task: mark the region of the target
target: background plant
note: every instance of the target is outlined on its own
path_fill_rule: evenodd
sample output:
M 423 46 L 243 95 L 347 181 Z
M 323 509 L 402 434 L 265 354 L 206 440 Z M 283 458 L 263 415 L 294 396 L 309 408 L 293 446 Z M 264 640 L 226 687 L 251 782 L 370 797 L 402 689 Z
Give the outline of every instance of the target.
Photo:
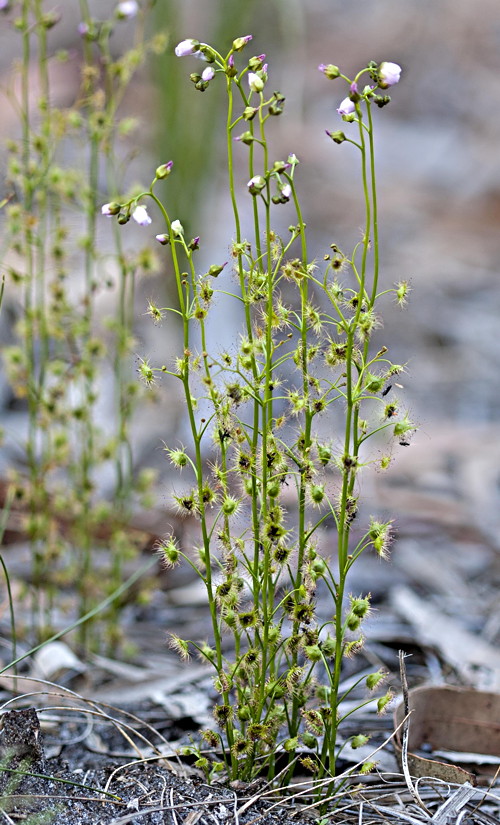
M 389 289 L 379 287 L 379 244 L 374 152 L 373 106 L 383 107 L 391 101 L 385 90 L 399 81 L 400 67 L 391 63 L 370 63 L 351 80 L 332 64 L 319 67 L 328 78 L 344 80 L 349 92 L 338 108 L 350 131 L 327 132 L 335 144 L 350 142 L 359 150 L 365 222 L 361 238 L 349 256 L 334 241 L 320 264 L 311 259 L 296 186 L 297 156 L 274 160 L 267 139 L 267 123 L 282 114 L 285 100 L 279 91 L 267 92 L 268 69 L 264 55 L 255 56 L 238 69 L 239 54 L 253 38 L 238 37 L 226 56 L 192 38 L 177 45 L 176 56 L 196 55 L 205 61 L 190 79 L 203 92 L 211 84 L 224 83 L 227 94 L 227 157 L 229 190 L 234 219 L 230 256 L 236 285 L 221 292 L 243 311 L 244 327 L 237 347 L 227 352 L 210 345 L 209 313 L 225 263 L 217 261 L 201 274 L 195 265 L 201 238 L 187 239 L 182 222 L 172 216 L 155 192 L 156 184 L 172 175 L 172 160 L 159 166 L 150 189 L 133 198 L 105 204 L 101 211 L 124 225 L 131 217 L 144 226 L 151 223 L 146 204 L 151 199 L 165 220 L 166 232 L 155 237 L 169 251 L 178 299 L 176 308 L 160 307 L 151 301 L 148 310 L 157 323 L 170 313 L 182 320 L 184 349 L 173 365 L 152 366 L 146 358 L 141 365 L 142 378 L 151 386 L 162 374 L 182 383 L 191 438 L 191 446 L 165 445 L 169 461 L 191 477 L 190 484 L 174 497 L 180 512 L 200 522 L 200 544 L 194 556 L 171 535 L 159 547 L 168 566 L 185 559 L 205 582 L 212 627 L 211 641 L 186 640 L 172 634 L 172 645 L 186 659 L 193 649 L 215 669 L 214 683 L 220 698 L 213 712 L 218 729 L 204 731 L 205 740 L 222 753 L 223 761 L 211 763 L 198 751 L 198 766 L 210 773 L 228 769 L 230 777 L 249 779 L 266 768 L 270 778 L 276 776 L 278 746 L 290 764 L 283 781 L 288 781 L 296 757 L 320 779 L 335 775 L 337 729 L 351 711 L 339 717 L 341 702 L 358 684 L 339 695 L 342 662 L 363 647 L 362 623 L 370 611 L 370 596 L 346 594 L 346 580 L 352 564 L 369 548 L 385 558 L 391 539 L 391 522 L 371 518 L 360 539 L 350 530 L 358 511 L 360 470 L 370 465 L 387 468 L 392 450 L 375 457 L 366 450 L 366 442 L 383 431 L 405 446 L 415 426 L 391 392 L 394 379 L 405 368 L 388 360 L 386 346 L 372 346 L 373 333 L 381 324 L 378 306 L 384 296 L 391 295 L 403 306 L 409 287 L 404 280 Z M 251 200 L 250 221 L 236 182 L 234 152 L 247 152 L 248 182 L 243 197 Z M 318 546 L 318 529 L 327 518 L 335 523 L 338 545 L 330 557 Z M 325 441 L 321 422 L 336 407 L 342 408 L 343 430 Z M 285 240 L 272 228 L 275 214 L 289 203 L 293 217 Z M 320 586 L 330 602 L 330 619 L 319 620 L 315 593 Z M 380 685 L 385 675 L 380 670 L 363 679 L 368 692 Z M 224 634 L 232 634 L 232 654 L 225 655 Z M 391 699 L 390 690 L 377 701 L 381 712 Z M 351 741 L 356 747 L 368 740 L 362 734 Z
M 123 563 L 137 551 L 125 529 L 134 497 L 148 493 L 149 471 L 134 479 L 130 424 L 136 405 L 144 396 L 135 377 L 133 319 L 135 283 L 138 274 L 154 270 L 155 258 L 149 251 L 124 252 L 119 232 L 114 232 L 110 251 L 98 250 L 97 209 L 103 184 L 109 192 L 123 187 L 122 153 L 116 145 L 137 127 L 136 121 L 117 112 L 129 83 L 149 52 L 162 50 L 165 40 L 160 34 L 147 43 L 144 36 L 146 8 L 118 2 L 111 20 L 92 19 L 86 0 L 80 0 L 81 78 L 76 98 L 68 108 L 56 108 L 51 82 L 53 64 L 70 60 L 68 53 L 51 49 L 50 38 L 61 17 L 40 0 L 23 0 L 12 7 L 9 22 L 20 38 L 23 56 L 18 67 L 20 94 L 16 96 L 14 83 L 5 91 L 19 115 L 21 137 L 9 142 L 5 246 L 10 301 L 18 307 L 17 342 L 3 349 L 3 362 L 16 396 L 27 404 L 29 423 L 25 443 L 15 445 L 26 462 L 26 471 L 12 473 L 11 483 L 27 514 L 25 525 L 31 543 L 31 632 L 39 640 L 51 635 L 55 607 L 62 608 L 61 591 L 76 584 L 78 592 L 77 614 L 82 616 L 123 582 Z M 137 18 L 131 47 L 117 57 L 111 50 L 111 38 L 124 19 Z M 99 407 L 102 382 L 109 375 L 115 386 L 114 408 L 104 423 Z M 119 642 L 118 606 L 113 605 L 106 616 L 106 645 Z M 116 292 L 112 317 L 104 317 L 97 309 L 100 297 L 109 290 Z M 102 571 L 97 570 L 95 555 L 101 532 L 109 552 Z M 97 638 L 84 623 L 80 628 L 80 643 L 96 645 Z M 103 472 L 112 478 L 109 491 L 102 488 Z

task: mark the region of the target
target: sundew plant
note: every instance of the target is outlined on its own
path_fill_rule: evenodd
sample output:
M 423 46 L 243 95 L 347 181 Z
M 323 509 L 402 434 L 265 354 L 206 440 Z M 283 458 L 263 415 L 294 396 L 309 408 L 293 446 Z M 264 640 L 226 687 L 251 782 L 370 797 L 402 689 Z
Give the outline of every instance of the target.
M 213 709 L 214 727 L 202 732 L 204 743 L 190 749 L 207 776 L 226 771 L 230 778 L 249 780 L 262 772 L 287 784 L 297 760 L 320 780 L 335 776 L 338 728 L 352 711 L 342 713 L 342 702 L 354 688 L 365 690 L 358 707 L 369 701 L 386 674 L 376 670 L 340 695 L 342 663 L 363 647 L 362 623 L 370 611 L 370 595 L 347 593 L 348 571 L 364 551 L 388 556 L 392 523 L 372 517 L 360 537 L 350 531 L 357 514 L 362 472 L 368 465 L 389 466 L 393 443 L 407 445 L 415 426 L 389 393 L 403 366 L 390 361 L 386 346 L 372 347 L 372 334 L 382 323 L 377 307 L 382 296 L 392 296 L 403 306 L 409 289 L 405 281 L 388 287 L 379 283 L 379 244 L 374 152 L 374 110 L 391 102 L 386 90 L 399 81 L 401 68 L 392 62 L 370 63 L 350 79 L 334 65 L 320 65 L 321 74 L 348 89 L 337 111 L 345 130 L 327 132 L 334 144 L 352 143 L 359 152 L 360 193 L 365 205 L 365 222 L 360 240 L 348 255 L 333 241 L 319 263 L 309 252 L 305 221 L 299 201 L 299 159 L 293 154 L 277 159 L 271 155 L 266 131 L 284 111 L 285 96 L 269 89 L 266 55 L 242 59 L 253 37 L 237 37 L 227 55 L 193 38 L 180 42 L 175 49 L 177 57 L 200 58 L 189 78 L 202 93 L 212 83 L 227 94 L 227 177 L 234 222 L 229 239 L 233 287 L 220 298 L 242 310 L 243 326 L 232 350 L 221 351 L 206 321 L 215 298 L 224 255 L 203 272 L 196 263 L 204 235 L 187 238 L 181 216 L 169 214 L 168 200 L 157 196 L 156 183 L 176 173 L 171 159 L 158 167 L 151 187 L 132 199 L 104 204 L 102 213 L 125 225 L 131 217 L 146 228 L 153 208 L 164 221 L 164 231 L 155 238 L 164 248 L 178 295 L 174 307 L 147 306 L 154 322 L 166 319 L 182 325 L 182 347 L 174 363 L 155 365 L 145 358 L 139 369 L 147 385 L 163 378 L 182 385 L 191 443 L 165 445 L 166 456 L 189 480 L 184 492 L 174 496 L 179 512 L 199 522 L 199 546 L 182 546 L 174 535 L 165 537 L 159 548 L 166 566 L 188 563 L 205 584 L 211 623 L 207 640 L 185 639 L 171 633 L 171 645 L 187 660 L 194 652 L 212 668 L 218 699 Z M 333 407 L 342 410 L 344 427 L 327 441 L 320 434 Z M 335 524 L 336 538 L 325 555 L 318 542 L 319 528 L 327 519 Z M 385 454 L 370 455 L 365 443 L 382 431 L 387 435 Z M 291 217 L 287 237 L 280 237 L 273 227 L 275 216 L 285 208 Z M 236 153 L 247 156 L 247 186 L 239 186 L 235 171 Z M 319 620 L 315 595 L 319 586 L 329 604 L 327 621 Z M 391 701 L 391 691 L 377 692 L 380 713 Z M 362 733 L 351 740 L 354 747 L 369 741 Z M 211 761 L 201 752 L 207 744 L 216 756 Z M 250 235 L 243 232 L 243 222 L 253 227 Z
M 148 494 L 148 470 L 134 474 L 134 454 L 130 433 L 134 411 L 148 393 L 142 392 L 134 371 L 134 298 L 137 279 L 155 268 L 151 248 L 125 253 L 118 226 L 109 227 L 113 232 L 106 253 L 102 248 L 99 227 L 100 186 L 112 192 L 123 191 L 123 143 L 137 126 L 133 118 L 121 115 L 120 105 L 135 74 L 150 53 L 162 51 L 166 40 L 159 34 L 145 40 L 146 3 L 117 2 L 108 19 L 93 17 L 87 0 L 78 0 L 79 20 L 73 51 L 57 48 L 62 12 L 52 10 L 40 0 L 0 3 L 1 23 L 18 40 L 20 57 L 2 88 L 19 120 L 16 136 L 8 140 L 2 248 L 9 308 L 15 320 L 12 343 L 2 348 L 1 359 L 14 396 L 26 408 L 27 432 L 6 428 L 5 444 L 18 459 L 18 466 L 9 473 L 10 492 L 30 545 L 31 561 L 28 589 L 30 605 L 29 630 L 32 640 L 41 642 L 53 634 L 68 590 L 77 591 L 76 615 L 81 618 L 123 584 L 125 562 L 137 555 L 137 547 L 126 527 L 134 505 Z M 122 641 L 118 602 L 113 602 L 106 613 L 99 632 L 87 621 L 79 627 L 79 644 L 84 648 L 116 649 Z M 58 106 L 57 81 L 69 63 L 75 86 L 68 85 L 68 100 Z M 113 395 L 106 420 L 100 411 L 103 376 L 107 376 Z M 98 569 L 94 553 L 105 545 L 104 564 Z M 112 310 L 103 317 L 102 301 L 108 293 Z M 124 44 L 120 54 L 114 53 L 116 36 Z M 101 480 L 106 476 L 111 479 L 105 491 Z

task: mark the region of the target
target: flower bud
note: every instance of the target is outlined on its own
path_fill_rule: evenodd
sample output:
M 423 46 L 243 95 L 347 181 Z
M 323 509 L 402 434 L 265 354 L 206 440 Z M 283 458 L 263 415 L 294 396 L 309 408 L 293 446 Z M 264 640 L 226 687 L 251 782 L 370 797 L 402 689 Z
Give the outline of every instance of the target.
M 170 161 L 157 167 L 155 174 L 157 179 L 165 179 L 171 173 L 173 166 L 173 161 Z
M 285 172 L 288 167 L 289 169 L 290 164 L 284 161 L 275 161 L 272 168 L 272 172 L 279 173 Z
M 85 38 L 89 38 L 90 40 L 91 36 L 92 31 L 91 26 L 84 21 L 81 21 L 77 27 L 77 31 L 80 37 Z M 0 10 L 2 9 L 1 2 L 0 4 Z
M 247 184 L 248 189 L 251 195 L 257 195 L 266 187 L 266 182 L 264 178 L 260 175 L 256 175 L 249 180 Z
M 213 277 L 217 277 L 223 270 L 227 263 L 226 261 L 224 264 L 220 265 L 214 265 L 216 264 L 211 265 L 209 269 L 207 274 Z
M 263 67 L 266 56 L 265 53 L 257 56 L 253 56 L 248 62 L 248 66 L 250 70 L 256 72 Z
M 253 39 L 253 35 L 246 35 L 248 36 L 239 37 L 234 40 L 232 45 L 233 51 L 241 51 L 245 46 L 249 42 Z
M 237 141 L 242 142 L 246 145 L 251 145 L 255 140 L 255 139 L 251 132 L 247 130 L 239 136 L 234 139 Z
M 399 82 L 402 69 L 398 64 L 390 62 L 382 62 L 378 69 L 378 84 L 380 88 L 384 89 L 396 84 Z
M 176 237 L 182 237 L 184 233 L 184 229 L 180 221 L 179 220 L 175 220 L 171 222 L 171 231 L 175 238 Z
M 257 74 L 253 72 L 248 72 L 248 80 L 249 86 L 251 91 L 258 93 L 263 91 L 265 83 L 263 79 Z
M 335 143 L 340 144 L 344 142 L 347 139 L 343 131 L 339 131 L 331 132 L 327 130 L 326 129 L 326 133 Z
M 320 64 L 317 69 L 324 74 L 327 78 L 332 79 L 339 77 L 340 71 L 338 67 L 332 64 L 324 65 L 326 64 Z
M 137 0 L 122 0 L 122 2 L 119 2 L 116 11 L 116 17 L 121 20 L 130 19 L 136 16 L 139 10 L 139 5 Z
M 228 59 L 228 61 L 226 71 L 226 75 L 231 78 L 236 76 L 237 75 L 237 71 L 234 65 L 234 55 L 231 54 Z
M 207 66 L 202 73 L 201 77 L 204 82 L 208 82 L 213 79 L 215 75 L 215 71 L 211 66 Z
M 243 114 L 243 116 L 244 120 L 249 121 L 253 120 L 258 111 L 258 108 L 250 107 L 252 106 L 248 106 L 244 109 Z
M 48 12 L 42 16 L 41 22 L 45 29 L 50 29 L 54 27 L 61 19 L 61 14 L 54 12 Z
M 121 207 L 120 203 L 114 202 L 104 204 L 101 208 L 101 214 L 105 216 L 114 216 L 120 213 Z
M 167 245 L 170 243 L 170 239 L 168 234 L 163 233 L 155 236 L 156 241 L 162 245 Z
M 188 56 L 196 53 L 200 48 L 200 41 L 193 39 L 187 39 L 177 44 L 175 48 L 175 55 L 179 57 Z

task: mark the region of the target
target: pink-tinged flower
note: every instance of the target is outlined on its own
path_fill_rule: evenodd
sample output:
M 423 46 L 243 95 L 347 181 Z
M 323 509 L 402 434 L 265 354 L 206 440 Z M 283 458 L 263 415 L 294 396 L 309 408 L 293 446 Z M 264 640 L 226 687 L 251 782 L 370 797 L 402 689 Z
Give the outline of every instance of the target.
M 260 93 L 264 88 L 265 83 L 263 79 L 257 74 L 253 72 L 248 72 L 248 81 L 250 89 L 253 92 Z
M 355 111 L 355 105 L 351 99 L 347 96 L 341 103 L 337 111 L 341 116 L 353 114 Z
M 79 23 L 77 27 L 77 31 L 80 37 L 86 37 L 90 32 L 90 28 L 88 24 L 83 21 Z M 2 7 L 1 4 L 1 0 L 0 1 L 0 11 Z
M 104 204 L 101 208 L 101 214 L 105 216 L 113 216 L 117 215 L 120 211 L 121 207 L 119 203 L 113 202 Z
M 157 234 L 155 237 L 156 241 L 162 245 L 166 245 L 169 244 L 170 240 L 169 235 L 164 233 L 160 234 Z
M 284 198 L 289 199 L 291 196 L 292 192 L 292 188 L 290 184 L 285 184 L 281 189 L 281 193 Z
M 175 48 L 175 55 L 179 57 L 187 56 L 192 55 L 199 51 L 200 42 L 194 39 L 187 39 L 177 44 Z
M 352 82 L 350 86 L 350 90 L 352 94 L 357 94 L 358 92 L 358 87 L 356 82 Z
M 402 69 L 398 64 L 390 62 L 382 62 L 378 69 L 378 76 L 379 86 L 382 88 L 387 88 L 398 83 L 399 82 Z
M 116 13 L 119 19 L 130 19 L 136 16 L 139 10 L 139 5 L 137 0 L 123 0 L 117 4 Z
M 208 82 L 213 79 L 215 75 L 215 71 L 211 66 L 207 66 L 202 73 L 201 77 L 203 82 Z
M 132 213 L 132 217 L 139 225 L 144 226 L 150 225 L 153 222 L 147 211 L 146 207 L 142 205 L 137 205 Z

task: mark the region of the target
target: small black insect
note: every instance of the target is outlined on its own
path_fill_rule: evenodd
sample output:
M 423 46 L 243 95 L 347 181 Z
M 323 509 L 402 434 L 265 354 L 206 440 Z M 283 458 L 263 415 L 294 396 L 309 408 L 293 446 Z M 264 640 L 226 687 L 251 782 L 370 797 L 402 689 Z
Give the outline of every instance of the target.
M 392 386 L 390 383 L 381 393 L 382 397 L 386 396 L 389 392 L 391 390 Z
M 402 440 L 399 442 L 400 446 L 410 446 L 410 442 L 405 440 Z

